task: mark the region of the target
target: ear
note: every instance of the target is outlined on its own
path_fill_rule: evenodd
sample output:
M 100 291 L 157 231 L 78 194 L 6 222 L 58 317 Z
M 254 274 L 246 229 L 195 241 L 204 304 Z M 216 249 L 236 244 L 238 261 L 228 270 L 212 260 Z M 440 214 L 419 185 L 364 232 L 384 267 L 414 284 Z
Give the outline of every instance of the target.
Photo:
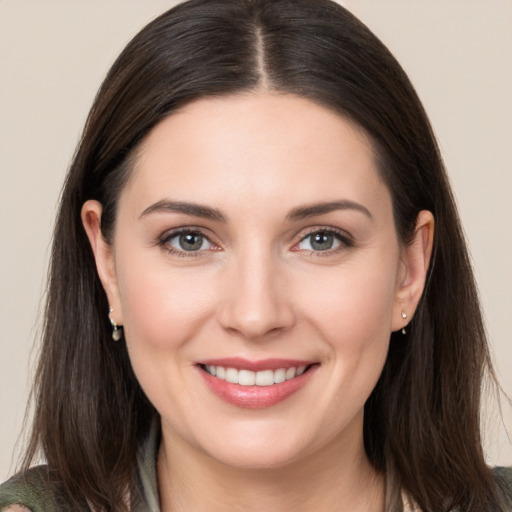
M 117 325 L 122 325 L 122 311 L 118 286 L 115 268 L 115 263 L 113 247 L 104 238 L 101 229 L 102 204 L 95 200 L 88 200 L 83 204 L 81 212 L 81 219 L 92 249 L 94 256 L 98 275 L 108 299 L 109 304 L 114 312 L 110 315 Z
M 432 252 L 434 232 L 434 217 L 430 211 L 422 210 L 418 215 L 412 242 L 401 249 L 401 259 L 397 282 L 392 324 L 392 330 L 395 331 L 403 328 L 411 321 L 425 286 L 426 278 Z

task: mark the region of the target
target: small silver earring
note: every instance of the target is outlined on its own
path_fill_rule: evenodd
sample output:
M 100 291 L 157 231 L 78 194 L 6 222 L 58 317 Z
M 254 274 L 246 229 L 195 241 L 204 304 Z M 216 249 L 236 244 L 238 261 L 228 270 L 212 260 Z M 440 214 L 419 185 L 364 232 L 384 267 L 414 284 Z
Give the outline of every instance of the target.
M 402 310 L 401 315 L 404 320 L 407 319 L 407 314 L 403 311 Z M 406 331 L 405 326 L 404 326 L 401 331 L 404 336 L 406 333 Z
M 114 341 L 118 341 L 121 339 L 122 335 L 122 326 L 118 326 L 114 320 L 111 316 L 113 312 L 113 308 L 109 306 L 109 318 L 112 328 L 112 338 Z

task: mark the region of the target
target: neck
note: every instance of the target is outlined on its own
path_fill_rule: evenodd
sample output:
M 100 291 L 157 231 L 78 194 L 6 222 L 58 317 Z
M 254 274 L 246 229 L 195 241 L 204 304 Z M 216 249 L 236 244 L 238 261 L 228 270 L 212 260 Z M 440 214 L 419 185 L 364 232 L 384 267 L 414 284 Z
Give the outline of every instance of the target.
M 384 508 L 385 485 L 383 476 L 376 472 L 365 455 L 361 434 L 359 441 L 348 444 L 336 439 L 322 450 L 281 467 L 260 469 L 231 467 L 215 460 L 187 444 L 168 439 L 164 434 L 158 457 L 158 477 L 162 512 L 230 512 L 235 511 L 254 512 L 264 510 L 276 512 L 318 512 L 382 512 Z

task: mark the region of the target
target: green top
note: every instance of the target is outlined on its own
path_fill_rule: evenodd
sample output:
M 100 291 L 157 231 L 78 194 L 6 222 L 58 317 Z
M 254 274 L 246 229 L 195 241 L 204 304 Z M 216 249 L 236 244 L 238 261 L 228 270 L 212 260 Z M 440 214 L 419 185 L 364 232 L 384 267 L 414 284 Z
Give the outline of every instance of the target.
M 33 512 L 90 512 L 90 508 L 83 498 L 78 499 L 76 503 L 71 503 L 60 483 L 55 481 L 46 466 L 38 466 L 15 476 L 0 486 L 0 512 L 9 505 L 22 505 L 28 508 Z M 131 512 L 160 512 L 158 496 L 156 472 L 156 460 L 160 434 L 157 422 L 155 422 L 147 438 L 137 452 L 137 472 L 138 480 L 135 495 L 131 497 Z
M 15 476 L 0 486 L 0 512 L 3 507 L 16 504 L 25 506 L 33 512 L 90 512 L 90 508 L 82 498 L 76 503 L 70 503 L 61 486 L 53 481 L 46 466 L 39 466 Z M 159 429 L 155 427 L 151 429 L 150 434 L 138 451 L 137 457 L 138 475 L 137 496 L 132 496 L 131 512 L 160 512 L 158 496 L 156 472 L 156 459 L 159 441 Z M 499 487 L 512 498 L 512 467 L 508 468 L 501 467 L 494 470 Z M 509 511 L 512 512 L 512 505 Z

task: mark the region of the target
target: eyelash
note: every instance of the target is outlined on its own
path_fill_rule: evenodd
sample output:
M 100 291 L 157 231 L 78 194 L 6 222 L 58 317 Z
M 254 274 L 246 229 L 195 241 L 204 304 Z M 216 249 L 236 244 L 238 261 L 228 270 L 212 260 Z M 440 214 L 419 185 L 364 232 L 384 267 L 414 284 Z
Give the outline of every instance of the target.
M 186 227 L 178 229 L 168 232 L 167 232 L 159 238 L 158 245 L 168 252 L 170 254 L 185 258 L 190 257 L 199 257 L 204 256 L 205 250 L 193 251 L 178 250 L 168 244 L 171 240 L 182 235 L 196 235 L 200 236 L 211 244 L 215 245 L 200 229 L 189 227 Z
M 294 246 L 295 247 L 304 241 L 316 234 L 323 234 L 332 236 L 340 243 L 339 247 L 322 251 L 309 251 L 311 256 L 320 257 L 325 257 L 330 256 L 344 250 L 352 248 L 355 244 L 353 239 L 344 231 L 329 227 L 317 226 L 306 231 L 306 233 L 302 235 L 300 239 Z M 301 249 L 297 249 L 296 252 L 302 251 Z
M 341 245 L 333 249 L 329 249 L 322 251 L 308 251 L 313 255 L 320 257 L 332 255 L 354 246 L 354 242 L 346 232 L 330 227 L 314 227 L 307 231 L 301 237 L 299 241 L 295 243 L 293 247 L 295 247 L 315 234 L 323 234 L 333 236 Z M 181 257 L 200 257 L 205 255 L 206 250 L 190 251 L 178 250 L 168 244 L 171 240 L 182 235 L 196 235 L 200 236 L 214 246 L 216 245 L 199 229 L 191 227 L 185 227 L 163 234 L 158 241 L 158 245 L 171 254 Z M 299 252 L 304 250 L 291 248 L 295 252 Z

